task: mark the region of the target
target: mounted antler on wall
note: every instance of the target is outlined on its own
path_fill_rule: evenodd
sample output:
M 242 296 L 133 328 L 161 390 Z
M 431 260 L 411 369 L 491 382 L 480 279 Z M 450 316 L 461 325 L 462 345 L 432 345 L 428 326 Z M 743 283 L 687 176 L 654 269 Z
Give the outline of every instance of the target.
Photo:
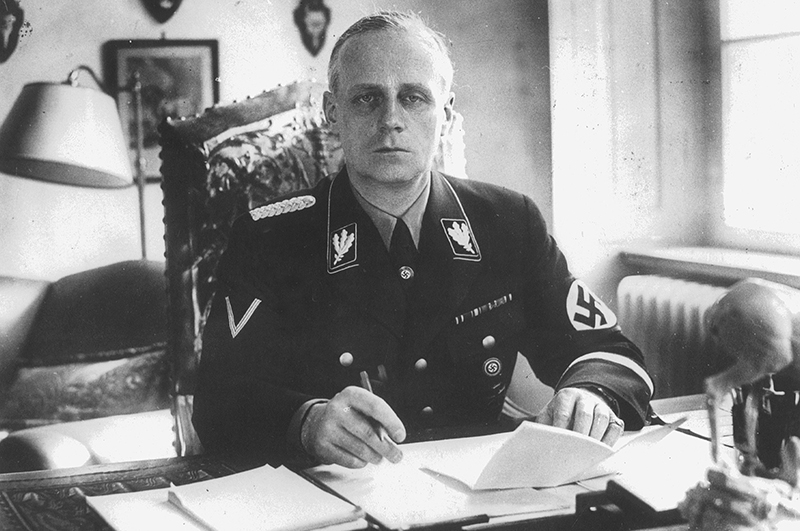
M 181 3 L 181 0 L 143 0 L 146 9 L 159 23 L 163 23 L 170 19 L 177 10 Z
M 0 64 L 5 62 L 9 58 L 16 48 L 24 22 L 24 12 L 17 0 L 0 0 Z
M 293 13 L 295 23 L 300 31 L 302 41 L 305 47 L 313 56 L 317 56 L 320 51 L 325 44 L 327 28 L 331 19 L 331 11 L 329 7 L 324 4 L 324 0 L 300 0 L 299 4 L 295 9 Z

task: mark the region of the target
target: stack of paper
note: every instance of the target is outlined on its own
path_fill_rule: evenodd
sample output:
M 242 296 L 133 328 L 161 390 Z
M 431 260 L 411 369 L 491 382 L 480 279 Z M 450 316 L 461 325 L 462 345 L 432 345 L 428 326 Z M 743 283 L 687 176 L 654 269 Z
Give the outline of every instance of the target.
M 412 459 L 397 465 L 385 461 L 378 465 L 369 465 L 361 469 L 348 469 L 335 465 L 324 465 L 309 469 L 306 473 L 363 508 L 370 516 L 387 529 L 402 530 L 445 524 L 461 526 L 486 522 L 490 520 L 511 515 L 529 515 L 541 512 L 562 510 L 569 512 L 571 501 L 550 493 L 529 489 L 515 489 L 488 491 L 473 491 L 454 480 L 422 471 L 415 466 Z M 404 448 L 404 462 L 409 457 L 408 448 Z
M 288 469 L 266 466 L 216 479 L 166 489 L 92 497 L 87 497 L 87 502 L 117 531 L 148 528 L 152 523 L 153 529 L 166 529 L 230 531 L 305 531 L 313 529 L 327 529 L 338 531 L 349 531 L 368 527 L 363 512 L 360 508 L 322 490 Z
M 653 446 L 682 423 L 682 419 L 668 425 L 652 429 L 629 439 L 622 447 L 612 448 L 601 442 L 579 433 L 531 422 L 524 422 L 513 432 L 423 443 L 416 449 L 414 459 L 418 466 L 455 479 L 474 490 L 520 488 L 529 487 L 538 488 L 559 486 L 621 471 L 625 466 Z

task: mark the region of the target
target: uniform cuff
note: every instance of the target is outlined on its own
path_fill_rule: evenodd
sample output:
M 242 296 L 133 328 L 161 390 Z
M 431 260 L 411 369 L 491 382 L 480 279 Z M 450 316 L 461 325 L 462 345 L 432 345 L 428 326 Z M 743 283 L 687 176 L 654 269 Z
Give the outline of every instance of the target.
M 619 401 L 613 396 L 612 392 L 598 385 L 592 384 L 578 384 L 570 387 L 582 389 L 585 389 L 601 397 L 612 410 L 615 415 L 619 416 L 621 412 L 620 410 Z
M 287 431 L 287 444 L 291 455 L 295 457 L 309 457 L 302 444 L 301 436 L 302 432 L 302 428 L 305 421 L 312 406 L 328 402 L 328 399 L 316 398 L 307 401 L 301 405 L 293 415 Z
M 556 390 L 567 387 L 597 386 L 618 401 L 619 411 L 618 415 L 625 423 L 626 429 L 637 430 L 644 426 L 649 404 L 653 391 L 652 380 L 643 367 L 631 359 L 611 353 L 598 352 L 586 354 L 575 360 L 567 369 L 556 386 Z

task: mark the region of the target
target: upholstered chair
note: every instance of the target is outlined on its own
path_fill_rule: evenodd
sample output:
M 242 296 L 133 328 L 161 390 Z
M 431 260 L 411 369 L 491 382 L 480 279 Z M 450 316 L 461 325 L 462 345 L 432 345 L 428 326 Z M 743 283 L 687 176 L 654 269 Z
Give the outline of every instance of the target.
M 325 126 L 321 110 L 323 85 L 313 82 L 302 82 L 276 88 L 252 98 L 230 104 L 216 106 L 195 117 L 165 121 L 160 128 L 165 221 L 166 272 L 168 297 L 168 319 L 167 350 L 173 363 L 171 383 L 172 409 L 175 420 L 176 450 L 179 455 L 190 455 L 203 451 L 191 424 L 195 377 L 202 350 L 202 331 L 215 290 L 215 270 L 220 256 L 226 247 L 228 234 L 234 218 L 279 195 L 314 185 L 318 180 L 339 169 L 341 162 L 340 150 L 335 138 Z

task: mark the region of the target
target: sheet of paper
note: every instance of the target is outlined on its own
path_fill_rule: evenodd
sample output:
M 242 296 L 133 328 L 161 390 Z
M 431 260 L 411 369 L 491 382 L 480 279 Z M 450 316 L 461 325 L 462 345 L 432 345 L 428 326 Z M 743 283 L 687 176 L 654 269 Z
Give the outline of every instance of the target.
M 105 521 L 112 528 L 117 531 L 140 531 L 144 529 L 154 530 L 165 529 L 180 531 L 208 531 L 208 529 L 190 518 L 182 511 L 167 500 L 167 489 L 158 489 L 145 491 L 86 497 L 87 504 L 95 510 Z
M 428 449 L 421 450 L 424 455 L 421 465 L 425 468 L 456 479 L 473 489 L 491 489 L 537 487 L 551 487 L 567 483 L 582 471 L 612 455 L 613 449 L 598 441 L 577 433 L 530 422 L 523 422 L 514 432 L 431 442 Z
M 369 465 L 362 469 L 353 470 L 333 465 L 318 466 L 305 472 L 362 508 L 372 517 L 389 529 L 408 529 L 456 521 L 480 521 L 508 514 L 533 514 L 541 511 L 567 509 L 570 501 L 548 493 L 539 492 L 533 489 L 513 489 L 501 491 L 472 491 L 453 479 L 420 470 L 415 466 L 414 459 L 409 457 L 409 449 L 404 447 L 404 461 L 396 465 L 385 461 L 378 465 Z
M 645 467 L 653 458 L 654 447 L 668 435 L 685 422 L 686 418 L 682 418 L 663 426 L 653 426 L 645 428 L 641 432 L 625 441 L 622 445 L 617 445 L 613 454 L 596 465 L 580 473 L 573 481 L 580 481 L 610 474 L 620 474 L 630 470 L 639 470 Z
M 670 444 L 659 447 L 657 458 L 643 459 L 638 467 L 633 462 L 612 480 L 616 485 L 615 489 L 625 491 L 643 502 L 655 511 L 665 511 L 675 509 L 684 498 L 687 491 L 705 479 L 706 470 L 711 465 L 710 442 L 681 433 L 677 433 L 670 438 Z M 724 448 L 725 456 L 733 460 L 734 449 Z
M 216 531 L 303 531 L 357 520 L 363 516 L 363 511 L 339 498 L 324 491 L 285 467 L 273 468 L 268 465 L 251 470 L 211 480 L 169 488 L 168 498 L 171 502 Z
M 209 531 L 208 528 L 168 501 L 168 489 L 157 489 L 153 490 L 87 497 L 87 504 L 97 512 L 111 528 L 117 531 L 167 530 L 184 531 Z M 321 528 L 319 531 L 351 531 L 362 530 L 368 528 L 368 522 L 364 519 L 353 521 Z
M 560 500 L 558 507 L 551 508 L 547 508 L 533 512 L 493 516 L 488 523 L 477 524 L 465 527 L 465 531 L 477 531 L 485 529 L 497 529 L 497 526 L 533 519 L 538 519 L 560 515 L 571 515 L 575 513 L 576 507 L 576 495 L 591 491 L 580 484 L 574 483 L 557 487 L 536 490 L 539 492 L 555 499 Z M 478 492 L 504 492 L 502 491 L 475 491 Z
M 578 433 L 525 421 L 514 432 L 410 444 L 413 458 L 417 466 L 456 479 L 473 490 L 534 487 L 534 488 L 551 487 L 614 473 L 638 453 L 650 451 L 653 445 L 675 429 L 682 420 L 633 437 L 622 447 L 612 448 L 599 441 Z

